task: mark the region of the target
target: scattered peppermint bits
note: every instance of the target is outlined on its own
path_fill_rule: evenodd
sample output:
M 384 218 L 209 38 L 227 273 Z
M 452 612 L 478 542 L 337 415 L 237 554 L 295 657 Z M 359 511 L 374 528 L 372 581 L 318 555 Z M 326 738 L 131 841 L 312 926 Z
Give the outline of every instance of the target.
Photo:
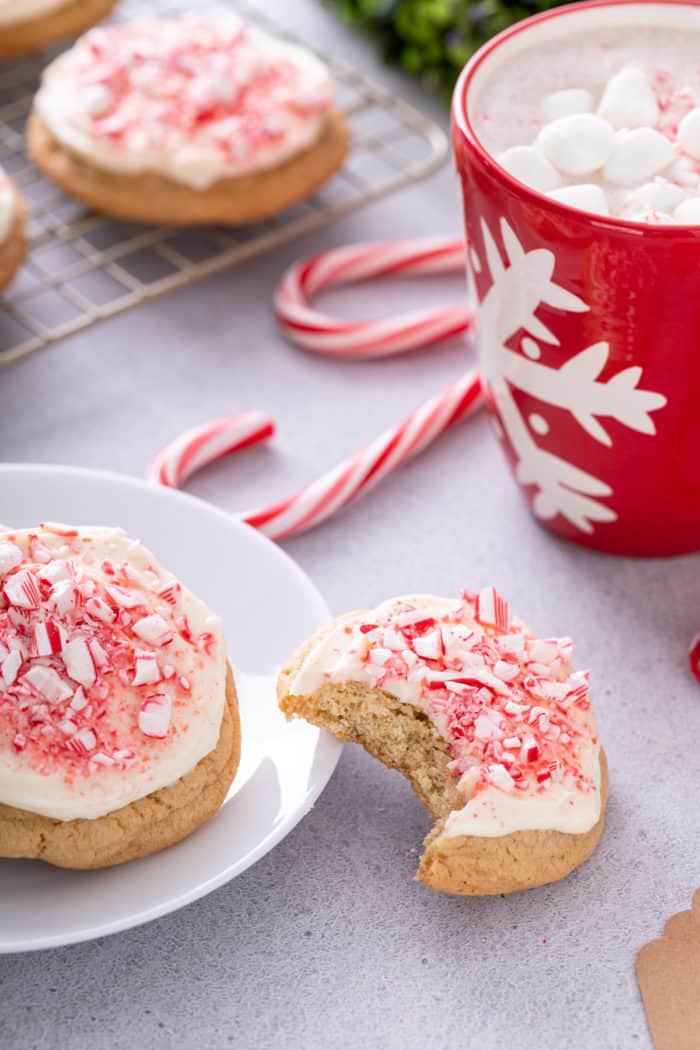
M 537 119 L 530 121 L 536 130 L 531 143 L 516 143 L 497 155 L 500 164 L 519 181 L 561 203 L 589 213 L 613 216 L 657 226 L 675 224 L 700 225 L 700 104 L 700 86 L 677 85 L 665 70 L 647 70 L 637 63 L 626 63 L 612 73 L 597 94 L 576 84 L 542 96 Z
M 424 710 L 448 744 L 451 757 L 449 766 L 468 802 L 488 786 L 517 798 L 544 794 L 555 784 L 564 784 L 574 794 L 586 795 L 596 790 L 587 756 L 599 746 L 588 690 L 588 672 L 571 670 L 573 646 L 570 638 L 537 639 L 513 617 L 508 602 L 491 586 L 476 594 L 464 592 L 460 601 L 446 602 L 442 599 L 395 599 L 374 610 L 366 620 L 350 618 L 335 654 L 338 664 L 320 662 L 318 668 L 303 666 L 293 689 L 305 692 L 314 687 L 315 678 L 304 680 L 306 672 L 332 682 L 360 679 L 418 705 Z
M 271 167 L 313 143 L 320 135 L 334 94 L 328 70 L 310 53 L 245 26 L 235 15 L 210 21 L 193 15 L 159 22 L 103 27 L 92 30 L 47 68 L 36 101 L 37 110 L 56 138 L 111 171 L 156 171 L 193 188 L 204 189 L 223 178 Z
M 192 632 L 183 587 L 167 574 L 154 568 L 145 549 L 112 530 L 81 530 L 47 522 L 37 529 L 0 534 L 0 746 L 39 777 L 59 771 L 69 786 L 77 775 L 104 778 L 119 770 L 140 769 L 148 782 L 148 763 L 154 760 L 154 748 L 163 748 L 173 739 L 175 714 L 182 709 L 186 729 L 193 699 L 202 702 L 198 676 L 208 667 L 223 693 L 225 659 L 210 612 L 202 605 Z M 104 558 L 100 552 L 102 543 L 121 556 Z M 0 802 L 14 803 L 10 797 L 0 797 Z M 177 770 L 170 782 L 187 770 Z
M 476 603 L 476 618 L 480 623 L 497 627 L 499 631 L 507 633 L 510 625 L 510 611 L 508 603 L 499 595 L 493 587 L 486 587 L 479 593 Z
M 149 695 L 140 708 L 138 719 L 139 728 L 145 736 L 159 738 L 166 738 L 171 720 L 171 704 L 170 697 L 163 693 L 155 693 Z

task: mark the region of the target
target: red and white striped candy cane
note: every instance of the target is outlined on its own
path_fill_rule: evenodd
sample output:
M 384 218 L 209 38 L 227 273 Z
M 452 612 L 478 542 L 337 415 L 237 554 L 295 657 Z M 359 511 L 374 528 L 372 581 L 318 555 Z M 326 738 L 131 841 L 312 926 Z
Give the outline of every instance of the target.
M 225 456 L 268 439 L 275 434 L 275 422 L 261 412 L 253 411 L 213 421 L 188 429 L 161 449 L 152 462 L 147 473 L 148 480 L 167 487 L 179 487 L 190 476 L 203 467 Z
M 472 326 L 472 314 L 459 305 L 410 312 L 384 320 L 344 323 L 312 309 L 308 297 L 324 287 L 391 274 L 433 274 L 462 271 L 464 266 L 462 241 L 432 239 L 357 245 L 329 251 L 296 264 L 283 275 L 275 297 L 276 314 L 283 329 L 293 343 L 315 352 L 333 356 L 377 357 L 400 353 L 462 333 Z M 280 502 L 241 515 L 243 520 L 275 540 L 313 528 L 372 488 L 386 476 L 429 446 L 439 435 L 482 405 L 483 397 L 481 378 L 477 371 L 470 371 L 366 446 L 314 482 Z M 275 425 L 260 413 L 249 413 L 207 423 L 186 432 L 160 450 L 149 470 L 149 479 L 162 485 L 179 486 L 192 472 L 224 455 L 271 436 Z
M 313 528 L 372 488 L 387 475 L 425 449 L 443 432 L 481 405 L 481 384 L 479 374 L 472 371 L 426 402 L 404 419 L 399 425 L 384 432 L 369 445 L 343 461 L 316 481 L 278 503 L 241 514 L 243 520 L 275 540 Z M 158 453 L 148 472 L 149 480 L 175 488 L 196 469 L 225 455 L 271 436 L 275 429 L 271 424 L 265 429 L 259 427 L 247 441 L 239 440 L 242 416 L 234 416 L 194 428 L 177 438 Z
M 464 245 L 460 239 L 416 239 L 412 240 L 353 245 L 325 252 L 292 265 L 279 283 L 274 300 L 277 319 L 288 338 L 297 345 L 307 350 L 329 356 L 375 357 L 392 355 L 442 341 L 468 330 L 473 324 L 473 313 L 459 304 L 415 310 L 388 318 L 355 322 L 339 320 L 313 309 L 309 303 L 310 297 L 329 286 L 362 281 L 389 275 L 429 275 L 465 272 Z

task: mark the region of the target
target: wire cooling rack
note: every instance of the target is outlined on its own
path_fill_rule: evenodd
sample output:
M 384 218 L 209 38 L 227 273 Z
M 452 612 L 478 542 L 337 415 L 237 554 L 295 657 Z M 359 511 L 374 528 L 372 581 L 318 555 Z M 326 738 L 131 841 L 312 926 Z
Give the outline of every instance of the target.
M 440 165 L 448 152 L 445 135 L 437 125 L 336 58 L 319 52 L 337 82 L 338 104 L 351 125 L 353 148 L 342 170 L 309 199 L 264 222 L 233 228 L 215 226 L 178 229 L 127 224 L 91 212 L 65 195 L 35 170 L 26 156 L 23 130 L 46 55 L 0 67 L 0 163 L 22 189 L 29 208 L 29 253 L 17 279 L 0 299 L 0 367 L 17 361 L 77 331 L 272 248 L 426 176 Z M 119 6 L 119 20 L 177 14 L 192 6 L 188 0 L 124 0 Z M 295 36 L 243 2 L 213 3 L 201 0 L 197 10 L 236 10 L 251 22 L 283 38 L 295 40 Z

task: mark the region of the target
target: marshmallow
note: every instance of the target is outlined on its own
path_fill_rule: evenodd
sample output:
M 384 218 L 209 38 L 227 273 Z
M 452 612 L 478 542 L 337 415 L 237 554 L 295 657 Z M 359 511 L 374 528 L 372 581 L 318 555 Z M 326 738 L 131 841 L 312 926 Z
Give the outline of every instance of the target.
M 696 163 L 689 157 L 680 157 L 675 162 L 667 171 L 668 178 L 681 185 L 693 187 L 697 186 L 700 181 L 700 175 L 696 169 Z
M 581 210 L 605 215 L 609 214 L 608 202 L 602 189 L 594 184 L 575 184 L 548 192 L 547 197 Z
M 692 225 L 700 225 L 700 198 L 690 198 L 681 202 L 675 209 L 673 213 L 674 220 L 678 223 Z
M 678 127 L 677 139 L 682 149 L 693 158 L 700 159 L 700 108 L 694 108 L 683 117 Z
M 674 223 L 674 218 L 669 214 L 664 212 L 653 210 L 638 213 L 625 217 L 632 221 L 640 222 L 649 225 L 665 225 Z
M 625 211 L 629 210 L 635 214 L 646 210 L 666 212 L 672 211 L 684 197 L 684 192 L 682 188 L 659 176 L 655 181 L 645 183 L 630 192 L 624 199 L 623 206 Z
M 588 90 L 575 88 L 563 90 L 546 95 L 543 99 L 541 105 L 541 114 L 544 121 L 549 122 L 559 118 L 575 114 L 591 112 L 593 105 L 593 96 Z
M 497 158 L 500 165 L 510 174 L 533 189 L 544 192 L 557 188 L 561 185 L 561 179 L 555 168 L 534 148 L 530 146 L 517 146 L 507 150 Z
M 656 124 L 659 112 L 657 100 L 647 77 L 643 71 L 636 66 L 628 65 L 610 79 L 606 86 L 598 108 L 599 115 L 605 119 L 617 130 L 624 128 L 652 127 Z
M 674 156 L 674 149 L 672 143 L 660 133 L 651 128 L 642 127 L 631 130 L 621 130 L 615 136 L 614 149 L 603 171 L 604 178 L 608 181 L 620 186 L 633 186 L 650 178 L 672 163 Z
M 540 132 L 536 141 L 537 146 L 558 170 L 572 176 L 579 176 L 589 174 L 604 166 L 613 151 L 615 136 L 612 126 L 600 117 L 593 114 L 582 113 L 560 118 L 546 125 Z

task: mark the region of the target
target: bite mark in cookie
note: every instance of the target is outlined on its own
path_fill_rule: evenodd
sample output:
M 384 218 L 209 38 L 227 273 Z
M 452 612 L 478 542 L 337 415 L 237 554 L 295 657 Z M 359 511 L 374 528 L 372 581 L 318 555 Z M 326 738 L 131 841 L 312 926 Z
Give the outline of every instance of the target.
M 346 739 L 357 740 L 388 764 L 404 771 L 438 823 L 429 839 L 418 877 L 437 888 L 460 893 L 504 892 L 549 881 L 569 872 L 593 850 L 602 826 L 607 776 L 588 690 L 588 673 L 571 669 L 571 639 L 539 639 L 512 617 L 507 603 L 490 587 L 478 594 L 466 593 L 458 601 L 424 596 L 390 600 L 375 610 L 351 614 L 332 623 L 302 648 L 282 673 L 279 684 L 280 704 L 287 715 L 301 715 Z

